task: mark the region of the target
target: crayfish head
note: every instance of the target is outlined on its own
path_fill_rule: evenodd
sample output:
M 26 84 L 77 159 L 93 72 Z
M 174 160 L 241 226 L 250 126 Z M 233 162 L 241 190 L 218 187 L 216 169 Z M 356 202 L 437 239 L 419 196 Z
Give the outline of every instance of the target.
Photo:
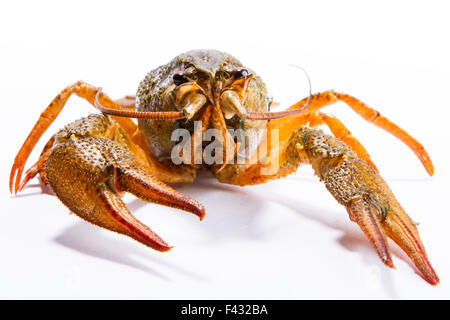
M 198 50 L 186 53 L 180 56 L 181 61 L 171 76 L 171 83 L 167 89 L 166 94 L 170 95 L 176 108 L 185 113 L 187 120 L 201 117 L 201 110 L 205 110 L 207 105 L 215 105 L 229 126 L 240 120 L 245 120 L 249 111 L 267 111 L 269 103 L 264 82 L 249 69 L 245 67 L 235 58 L 225 53 L 214 50 Z
M 178 111 L 183 113 L 185 118 L 173 121 L 159 120 L 139 120 L 140 129 L 143 137 L 153 154 L 160 159 L 171 158 L 172 148 L 178 143 L 171 138 L 178 129 L 185 130 L 193 137 L 196 126 L 201 122 L 201 127 L 204 133 L 209 129 L 217 129 L 223 137 L 221 142 L 230 140 L 228 136 L 232 130 L 239 130 L 247 133 L 264 129 L 267 121 L 253 120 L 248 119 L 247 115 L 251 112 L 267 112 L 270 104 L 265 84 L 262 79 L 232 56 L 226 53 L 215 50 L 195 50 L 180 55 L 167 64 L 151 71 L 141 83 L 137 95 L 137 110 L 145 112 L 169 112 Z M 202 132 L 198 137 L 202 138 Z

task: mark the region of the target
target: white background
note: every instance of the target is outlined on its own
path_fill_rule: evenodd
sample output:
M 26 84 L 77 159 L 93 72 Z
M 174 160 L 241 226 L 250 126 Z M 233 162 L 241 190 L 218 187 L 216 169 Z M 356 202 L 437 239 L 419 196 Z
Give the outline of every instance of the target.
M 437 299 L 450 298 L 449 213 L 449 102 L 450 56 L 448 7 L 445 2 L 389 1 L 315 1 L 310 3 L 275 1 L 104 1 L 4 2 L 0 5 L 0 82 L 2 113 L 1 129 L 2 145 L 1 153 L 0 298 L 45 298 L 248 299 L 333 299 L 402 298 Z M 352 94 L 370 105 L 411 133 L 425 145 L 434 162 L 436 174 L 429 177 L 414 154 L 395 138 L 362 120 L 341 103 L 326 108 L 326 112 L 337 115 L 366 146 L 377 166 L 410 216 L 420 223 L 419 230 L 431 261 L 442 282 L 434 288 L 422 279 L 404 254 L 392 243 L 395 269 L 384 267 L 358 227 L 349 220 L 345 209 L 335 202 L 308 167 L 303 167 L 293 176 L 264 185 L 244 188 L 218 184 L 209 176 L 201 176 L 195 184 L 178 188 L 206 205 L 207 217 L 201 222 L 191 214 L 139 201 L 128 195 L 124 199 L 139 219 L 150 226 L 175 248 L 162 255 L 128 238 L 91 226 L 73 215 L 54 197 L 41 192 L 36 178 L 18 197 L 9 195 L 7 184 L 13 158 L 41 112 L 61 89 L 79 79 L 104 88 L 105 92 L 114 98 L 133 93 L 146 73 L 184 51 L 200 48 L 214 48 L 232 53 L 265 79 L 274 97 L 286 105 L 306 96 L 308 90 L 304 75 L 288 64 L 300 65 L 309 72 L 314 92 L 331 89 Z M 47 138 L 66 123 L 96 110 L 87 103 L 74 96 L 40 142 L 27 165 L 33 164 Z

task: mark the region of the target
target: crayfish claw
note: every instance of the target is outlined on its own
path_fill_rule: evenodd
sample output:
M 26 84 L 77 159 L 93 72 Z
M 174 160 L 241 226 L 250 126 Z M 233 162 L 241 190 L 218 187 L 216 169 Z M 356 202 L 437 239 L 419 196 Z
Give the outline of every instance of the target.
M 158 180 L 141 168 L 134 165 L 125 164 L 127 165 L 115 165 L 116 182 L 115 187 L 117 189 L 129 192 L 133 194 L 139 198 L 149 202 L 156 203 L 190 212 L 196 215 L 202 220 L 205 215 L 205 207 L 197 201 L 175 190 Z
M 379 213 L 375 206 L 374 207 L 366 197 L 358 197 L 351 200 L 347 206 L 347 210 L 350 218 L 353 222 L 357 223 L 373 246 L 383 263 L 392 268 L 394 267 L 386 235 L 378 218 Z
M 429 261 L 415 224 L 401 206 L 385 181 L 367 162 L 357 157 L 356 153 L 349 147 L 339 140 L 316 129 L 305 128 L 299 129 L 298 136 L 294 136 L 294 141 L 301 144 L 303 148 L 296 148 L 301 157 L 308 159 L 316 173 L 324 183 L 328 190 L 340 204 L 346 207 L 351 220 L 357 223 L 370 241 L 383 262 L 390 267 L 394 267 L 388 244 L 387 238 L 391 238 L 409 257 L 429 283 L 435 285 L 439 283 L 439 279 Z
M 354 185 L 359 185 L 359 191 L 356 196 L 351 199 L 345 204 L 351 220 L 357 223 L 370 241 L 383 262 L 389 267 L 393 267 L 392 259 L 387 241 L 387 237 L 391 238 L 408 256 L 422 274 L 425 280 L 434 285 L 439 284 L 439 279 L 429 261 L 424 246 L 421 241 L 415 222 L 409 217 L 395 197 L 385 181 L 373 170 L 364 162 L 360 160 L 355 160 L 351 166 L 352 167 L 351 180 Z
M 41 158 L 45 159 L 45 175 L 51 188 L 59 199 L 74 213 L 83 219 L 98 226 L 126 235 L 158 251 L 168 251 L 171 247 L 149 228 L 140 222 L 134 217 L 120 197 L 125 192 L 129 192 L 146 201 L 180 209 L 193 213 L 201 219 L 205 216 L 205 209 L 199 202 L 171 188 L 146 171 L 144 162 L 139 162 L 125 143 L 121 144 L 102 136 L 114 129 L 115 122 L 101 115 L 93 115 L 75 122 L 56 134 L 57 142 L 50 150 L 49 155 L 44 154 Z M 98 135 L 92 133 L 83 135 L 86 127 L 96 128 L 90 130 Z M 119 136 L 120 132 L 116 132 L 118 141 L 126 140 L 126 136 Z

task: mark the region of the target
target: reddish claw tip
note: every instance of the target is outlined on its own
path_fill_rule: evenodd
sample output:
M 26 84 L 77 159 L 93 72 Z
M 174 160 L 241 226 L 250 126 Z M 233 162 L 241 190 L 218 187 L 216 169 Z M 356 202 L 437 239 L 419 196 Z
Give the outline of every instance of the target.
M 161 252 L 166 252 L 170 251 L 173 247 L 174 246 L 163 246 L 165 247 L 161 247 L 158 249 L 157 250 Z
M 381 259 L 384 264 L 389 267 L 395 269 L 395 267 L 392 260 L 392 257 L 389 257 L 385 259 L 385 258 L 380 256 Z
M 117 165 L 116 172 L 118 179 L 116 184 L 118 189 L 127 191 L 144 200 L 161 204 L 190 212 L 198 216 L 202 220 L 205 215 L 205 209 L 199 202 L 169 187 L 152 176 L 139 167 L 127 165 Z
M 14 164 L 13 166 L 10 173 L 9 186 L 10 193 L 13 193 L 13 183 L 15 175 L 15 171 Z
M 440 281 L 428 258 L 415 226 L 403 212 L 400 211 L 395 214 L 389 214 L 384 223 L 383 223 L 385 230 L 390 238 L 393 239 L 396 244 L 407 254 L 418 269 L 426 281 L 433 285 L 437 285 Z
M 439 277 L 437 275 L 434 271 L 433 269 L 432 274 L 431 274 L 426 277 L 424 277 L 425 280 L 432 285 L 438 285 L 440 281 Z
M 200 220 L 203 220 L 206 214 L 205 209 L 201 204 L 197 203 L 196 202 L 193 206 L 193 208 L 192 213 L 193 213 L 198 216 Z

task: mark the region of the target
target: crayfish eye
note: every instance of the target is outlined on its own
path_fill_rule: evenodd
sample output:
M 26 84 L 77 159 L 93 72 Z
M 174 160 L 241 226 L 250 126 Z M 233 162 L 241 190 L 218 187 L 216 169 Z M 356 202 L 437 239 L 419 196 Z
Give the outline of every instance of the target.
M 173 81 L 176 86 L 180 85 L 189 81 L 189 80 L 184 72 L 178 72 L 173 75 Z
M 247 77 L 249 74 L 248 70 L 244 68 L 240 68 L 242 69 L 237 69 L 232 72 L 232 75 L 235 80 L 242 78 Z

